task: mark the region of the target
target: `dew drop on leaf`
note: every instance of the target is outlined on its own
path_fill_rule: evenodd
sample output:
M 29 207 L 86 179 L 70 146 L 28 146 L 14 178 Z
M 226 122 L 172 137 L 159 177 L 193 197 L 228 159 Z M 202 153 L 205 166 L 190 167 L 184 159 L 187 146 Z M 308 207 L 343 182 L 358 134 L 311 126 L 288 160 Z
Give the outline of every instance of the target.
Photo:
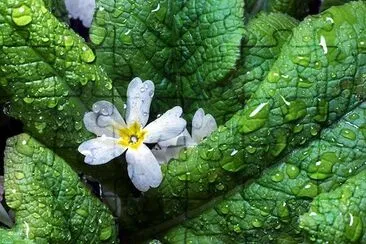
M 12 14 L 12 19 L 15 24 L 19 26 L 25 26 L 29 24 L 32 20 L 32 10 L 28 7 L 24 5 L 21 5 L 20 7 L 13 9 Z

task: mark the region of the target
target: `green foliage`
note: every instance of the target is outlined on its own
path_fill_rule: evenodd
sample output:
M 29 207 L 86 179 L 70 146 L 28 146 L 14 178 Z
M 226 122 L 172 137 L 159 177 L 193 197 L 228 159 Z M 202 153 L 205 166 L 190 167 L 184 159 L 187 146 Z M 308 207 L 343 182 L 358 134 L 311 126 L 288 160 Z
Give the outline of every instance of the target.
M 333 8 L 321 15 L 308 18 L 293 30 L 292 38 L 283 45 L 280 55 L 271 68 L 266 78 L 247 102 L 245 108 L 233 116 L 229 121 L 196 147 L 183 152 L 178 160 L 173 160 L 164 168 L 165 176 L 161 186 L 157 190 L 149 191 L 139 210 L 126 212 L 125 218 L 131 217 L 139 220 L 143 219 L 153 225 L 155 220 L 140 212 L 149 206 L 148 211 L 153 213 L 154 205 L 150 202 L 157 202 L 155 211 L 168 220 L 188 210 L 194 210 L 206 203 L 214 197 L 220 196 L 238 186 L 238 182 L 245 182 L 255 177 L 266 168 L 297 148 L 304 146 L 318 138 L 320 133 L 356 107 L 365 97 L 365 49 L 360 45 L 365 39 L 363 29 L 366 23 L 363 13 L 366 9 L 365 4 L 356 3 L 338 8 Z M 328 50 L 325 52 L 322 46 L 318 44 L 322 36 L 327 40 Z M 129 208 L 135 208 L 135 203 L 127 203 Z M 350 132 L 349 140 L 355 139 Z M 343 16 L 354 16 L 345 20 Z
M 120 180 L 116 190 L 123 199 L 119 223 L 130 239 L 136 241 L 159 237 L 163 242 L 226 243 L 267 242 L 293 243 L 313 241 L 365 242 L 365 208 L 363 198 L 365 185 L 366 111 L 365 97 L 366 91 L 366 3 L 361 1 L 330 8 L 319 15 L 308 17 L 299 23 L 287 14 L 300 19 L 306 15 L 309 1 L 245 1 L 241 1 L 167 0 L 159 1 L 99 0 L 90 35 L 90 47 L 51 14 L 47 8 L 60 17 L 64 10 L 58 2 L 46 1 L 47 9 L 41 0 L 0 1 L 0 101 L 6 101 L 8 114 L 21 120 L 27 133 L 9 140 L 6 152 L 6 202 L 16 213 L 16 226 L 10 230 L 0 229 L 1 241 L 19 240 L 56 243 L 114 241 L 116 237 L 113 219 L 109 211 L 82 186 L 77 176 L 66 163 L 97 177 L 105 186 Z M 179 157 L 162 166 L 164 180 L 160 186 L 141 196 L 132 191 L 120 163 L 86 169 L 76 149 L 80 143 L 92 137 L 82 124 L 82 117 L 96 101 L 108 100 L 123 108 L 123 100 L 129 80 L 137 76 L 155 81 L 156 91 L 151 114 L 157 114 L 175 105 L 181 105 L 189 119 L 199 106 L 215 117 L 221 126 L 198 145 L 182 152 Z M 260 9 L 271 13 L 256 14 Z
M 300 1 L 294 0 L 245 0 L 246 10 L 249 15 L 255 15 L 261 11 L 270 12 L 280 12 L 285 13 L 299 19 L 305 18 L 304 17 L 309 14 L 309 4 L 313 1 L 309 0 L 304 0 Z
M 114 243 L 116 239 L 116 231 L 113 217 L 109 211 L 99 200 L 92 196 L 91 192 L 80 181 L 78 176 L 65 161 L 27 134 L 23 134 L 9 139 L 5 153 L 5 184 L 7 205 L 16 212 L 16 225 L 13 231 L 17 231 L 19 235 L 27 239 L 33 240 L 37 243 L 90 243 L 103 242 Z
M 363 180 L 365 176 L 364 164 L 366 143 L 365 131 L 359 129 L 366 125 L 366 103 L 363 103 L 336 123 L 321 132 L 318 139 L 282 158 L 272 167 L 262 172 L 260 177 L 250 184 L 238 186 L 217 201 L 213 201 L 209 208 L 196 217 L 184 222 L 164 235 L 164 240 L 170 243 L 181 243 L 182 240 L 196 242 L 203 242 L 208 239 L 215 243 L 247 243 L 256 242 L 267 243 L 277 239 L 287 243 L 297 243 L 304 242 L 306 237 L 299 226 L 299 216 L 307 212 L 311 203 L 310 212 L 314 212 L 319 215 L 309 214 L 301 218 L 302 223 L 314 235 L 313 240 L 344 242 L 361 240 L 362 221 L 365 221 L 364 216 L 365 207 L 363 202 L 365 191 L 365 184 Z M 354 225 L 349 226 L 349 211 L 353 211 Z M 337 218 L 340 208 L 342 212 L 342 218 Z M 356 176 L 347 181 L 345 180 L 355 175 Z M 349 230 L 351 238 L 347 238 Z M 348 135 L 356 136 L 351 139 Z
M 136 76 L 154 81 L 156 87 L 155 96 L 158 100 L 152 104 L 152 113 L 156 115 L 173 106 L 180 105 L 184 108 L 196 100 L 204 101 L 211 97 L 210 91 L 218 85 L 229 83 L 228 75 L 235 70 L 235 66 L 240 54 L 240 46 L 244 28 L 243 15 L 243 1 L 239 0 L 228 1 L 214 0 L 195 2 L 197 1 L 174 1 L 170 0 L 158 1 L 99 0 L 97 3 L 98 9 L 95 15 L 95 20 L 92 26 L 90 38 L 95 47 L 96 53 L 98 57 L 97 61 L 107 72 L 113 80 L 116 87 L 124 94 L 129 81 Z

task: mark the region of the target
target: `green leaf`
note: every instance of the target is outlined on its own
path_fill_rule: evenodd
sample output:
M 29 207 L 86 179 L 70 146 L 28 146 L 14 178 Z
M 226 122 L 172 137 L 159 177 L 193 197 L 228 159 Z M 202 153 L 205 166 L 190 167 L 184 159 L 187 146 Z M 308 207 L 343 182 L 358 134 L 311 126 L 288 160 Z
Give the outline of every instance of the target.
M 359 45 L 366 40 L 363 30 L 366 26 L 364 15 L 366 8 L 365 3 L 355 3 L 331 9 L 318 16 L 310 17 L 294 29 L 292 37 L 282 48 L 281 54 L 272 67 L 268 75 L 248 101 L 244 109 L 197 146 L 182 153 L 179 159 L 173 160 L 164 168 L 164 179 L 159 189 L 148 192 L 144 205 L 156 201 L 156 210 L 152 204 L 140 208 L 143 209 L 149 207 L 149 211 L 159 213 L 160 218 L 170 219 L 186 210 L 195 209 L 215 197 L 223 194 L 237 186 L 239 182 L 244 182 L 253 178 L 266 168 L 274 164 L 276 160 L 316 139 L 321 131 L 337 121 L 345 114 L 358 105 L 365 98 L 365 85 L 366 49 Z M 123 215 L 141 221 L 140 215 L 152 225 L 157 223 L 140 213 L 135 215 L 131 211 Z M 319 43 L 323 36 L 326 40 L 328 47 L 327 53 Z M 345 133 L 349 140 L 354 139 L 353 135 Z M 345 15 L 353 18 L 343 19 Z M 131 209 L 136 207 L 131 204 Z
M 333 191 L 321 194 L 315 198 L 311 204 L 309 212 L 302 215 L 300 219 L 300 226 L 306 230 L 310 235 L 310 240 L 321 242 L 329 241 L 330 242 L 345 243 L 356 242 L 363 243 L 366 239 L 366 235 L 364 231 L 366 218 L 365 214 L 366 210 L 365 200 L 366 192 L 366 185 L 365 181 L 366 171 L 364 168 L 363 171 L 346 181 L 346 183 Z M 349 170 L 354 170 L 351 166 Z
M 305 16 L 309 14 L 309 6 L 312 1 L 310 0 L 299 1 L 293 0 L 245 0 L 246 11 L 251 15 L 255 15 L 261 11 L 272 12 L 280 12 L 288 14 L 296 18 L 301 19 L 305 17 Z
M 292 29 L 297 25 L 297 21 L 289 16 L 279 13 L 266 14 L 262 13 L 249 21 L 245 28 L 246 32 L 243 44 L 241 50 L 242 55 L 238 62 L 237 69 L 232 76 L 231 81 L 227 84 L 217 86 L 210 91 L 210 96 L 206 100 L 186 101 L 185 106 L 185 113 L 193 114 L 199 108 L 203 108 L 205 112 L 214 115 L 215 119 L 218 124 L 222 124 L 232 117 L 235 113 L 243 108 L 245 103 L 257 89 L 259 85 L 265 78 L 279 54 L 281 50 L 282 46 L 292 33 Z
M 85 129 L 82 120 L 85 112 L 90 111 L 93 103 L 102 100 L 113 101 L 117 107 L 123 108 L 123 103 L 118 93 L 112 89 L 112 82 L 99 66 L 95 65 L 95 54 L 73 31 L 69 30 L 65 24 L 59 22 L 45 7 L 42 0 L 6 0 L 0 2 L 0 45 L 1 49 L 0 58 L 0 84 L 10 98 L 7 111 L 12 116 L 24 122 L 24 130 L 67 159 L 71 163 L 75 163 L 82 158 L 76 149 L 80 143 L 92 137 L 92 134 Z
M 352 0 L 325 0 L 323 1 L 322 1 L 321 5 L 320 10 L 323 11 L 333 6 L 337 6 L 342 5 L 349 2 L 354 1 Z M 362 1 L 364 0 L 359 0 Z
M 67 23 L 69 18 L 68 17 L 68 13 L 66 9 L 65 2 L 64 0 L 44 0 L 44 3 L 47 9 L 55 15 L 58 19 Z
M 111 243 L 116 241 L 116 231 L 113 217 L 108 209 L 97 199 L 91 193 L 80 181 L 78 176 L 63 159 L 31 137 L 25 133 L 8 140 L 5 152 L 5 178 L 6 202 L 16 213 L 16 225 L 15 229 L 28 239 L 33 240 L 37 243 L 92 243 L 105 241 Z
M 150 1 L 140 0 L 131 2 L 126 0 L 99 0 L 94 22 L 91 29 L 90 39 L 95 45 L 96 53 L 98 57 L 97 63 L 101 65 L 124 93 L 131 78 L 138 76 L 144 79 L 152 79 L 156 85 L 156 97 L 160 99 L 152 104 L 152 110 L 155 115 L 173 106 L 186 104 L 197 100 L 206 101 L 210 96 L 210 90 L 219 84 L 224 84 L 230 82 L 226 79 L 234 69 L 240 54 L 240 45 L 244 30 L 243 11 L 243 1 L 239 0 L 229 1 L 213 0 L 196 2 L 192 0 L 186 1 L 178 0 Z
M 366 138 L 361 128 L 366 125 L 366 103 L 364 103 L 346 115 L 338 122 L 321 132 L 318 139 L 282 158 L 273 167 L 263 171 L 260 177 L 253 182 L 239 185 L 230 192 L 208 203 L 205 211 L 198 215 L 194 210 L 185 214 L 189 219 L 163 235 L 163 240 L 170 243 L 191 242 L 203 242 L 208 239 L 215 243 L 250 243 L 254 242 L 267 243 L 277 240 L 282 243 L 300 243 L 305 241 L 305 236 L 298 224 L 300 216 L 308 211 L 309 204 L 313 201 L 310 211 L 318 214 L 307 214 L 300 219 L 307 229 L 311 229 L 310 233 L 317 236 L 317 240 L 323 242 L 330 241 L 339 242 L 343 240 L 347 243 L 344 236 L 351 232 L 352 241 L 357 241 L 356 236 L 360 238 L 360 227 L 362 230 L 362 224 L 356 220 L 365 217 L 361 214 L 365 207 L 362 201 L 366 188 L 364 181 L 365 174 Z M 353 213 L 355 224 L 348 227 L 350 209 Z M 353 141 L 344 135 L 345 131 L 355 135 Z M 342 212 L 342 217 L 337 217 L 340 208 Z M 347 181 L 345 181 L 354 175 L 358 175 Z
M 25 239 L 21 234 L 21 233 L 11 230 L 7 230 L 0 228 L 0 232 L 1 242 L 3 244 L 32 244 L 36 243 L 32 241 L 33 240 Z

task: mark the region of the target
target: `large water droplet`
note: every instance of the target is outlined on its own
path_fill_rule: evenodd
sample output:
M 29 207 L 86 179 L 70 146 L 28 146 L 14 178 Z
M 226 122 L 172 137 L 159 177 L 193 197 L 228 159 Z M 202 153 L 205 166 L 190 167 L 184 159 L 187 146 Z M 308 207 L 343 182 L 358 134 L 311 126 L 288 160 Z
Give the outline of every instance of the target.
M 72 37 L 70 36 L 64 36 L 64 46 L 68 48 L 73 46 L 74 45 L 74 41 Z
M 15 174 L 15 178 L 19 180 L 23 179 L 25 177 L 24 173 L 20 172 L 16 172 Z
M 306 67 L 309 66 L 310 61 L 310 57 L 306 56 L 301 56 L 295 55 L 297 56 L 293 56 L 291 60 L 292 60 L 292 62 L 298 65 Z
M 284 178 L 284 176 L 282 172 L 276 172 L 275 174 L 271 176 L 272 181 L 277 182 L 281 182 Z
M 352 130 L 348 129 L 342 129 L 341 131 L 341 135 L 345 138 L 352 140 L 355 140 L 356 139 L 356 135 Z
M 290 179 L 295 179 L 299 174 L 300 173 L 300 169 L 295 165 L 291 164 L 287 164 L 286 167 L 286 172 Z
M 89 63 L 93 62 L 95 60 L 95 56 L 92 50 L 86 46 L 85 45 L 82 49 L 81 58 L 84 62 Z
M 296 195 L 300 197 L 308 197 L 313 198 L 317 196 L 320 193 L 318 187 L 314 183 L 310 182 L 307 183 L 306 183 L 301 187 L 300 187 L 299 191 Z
M 259 228 L 263 226 L 263 222 L 257 219 L 255 219 L 252 221 L 252 225 L 257 228 Z
M 246 111 L 245 115 L 240 121 L 242 124 L 241 132 L 246 133 L 252 132 L 259 129 L 260 128 L 265 124 L 268 118 L 269 112 L 269 107 L 268 103 L 262 103 L 258 105 L 258 106 L 251 110 Z
M 107 240 L 111 237 L 113 232 L 112 227 L 107 227 L 103 229 L 102 229 L 100 233 L 99 239 L 102 241 L 106 241 Z
M 16 25 L 21 26 L 25 26 L 29 24 L 32 20 L 32 10 L 28 7 L 26 5 L 22 5 L 18 8 L 13 9 L 12 14 L 12 19 Z

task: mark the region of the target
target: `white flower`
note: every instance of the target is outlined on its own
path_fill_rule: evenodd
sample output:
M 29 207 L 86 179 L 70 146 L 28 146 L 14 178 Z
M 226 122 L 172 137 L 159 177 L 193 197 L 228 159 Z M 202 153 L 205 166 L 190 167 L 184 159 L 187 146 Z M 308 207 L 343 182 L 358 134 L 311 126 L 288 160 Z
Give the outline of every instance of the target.
M 65 0 L 65 5 L 68 12 L 71 17 L 75 19 L 80 19 L 85 27 L 90 27 L 92 22 L 95 9 L 95 0 Z
M 182 133 L 176 137 L 168 140 L 159 142 L 156 146 L 152 151 L 153 153 L 160 163 L 168 162 L 170 159 L 179 157 L 179 153 L 185 148 L 195 146 L 206 137 L 210 135 L 213 131 L 217 129 L 217 125 L 215 120 L 212 115 L 208 114 L 205 115 L 205 111 L 201 108 L 196 111 L 192 120 L 192 137 L 189 133 L 186 128 Z
M 146 126 L 149 116 L 149 111 L 152 98 L 154 94 L 154 85 L 152 81 L 148 80 L 144 82 L 139 78 L 135 78 L 130 82 L 127 92 L 126 123 L 112 103 L 105 101 L 96 102 L 93 106 L 93 112 L 86 113 L 84 117 L 84 123 L 87 129 L 99 137 L 90 140 L 81 144 L 77 150 L 85 156 L 85 163 L 92 165 L 98 165 L 106 163 L 126 151 L 126 160 L 128 164 L 128 174 L 136 188 L 142 191 L 146 191 L 151 187 L 158 187 L 162 180 L 162 175 L 159 163 L 145 143 L 156 143 L 173 138 L 180 134 L 184 129 L 186 125 L 186 121 L 181 117 L 182 113 L 182 108 L 177 106 L 169 110 L 160 117 Z
M 5 209 L 1 203 L 2 199 L 3 201 L 4 187 L 4 180 L 3 176 L 0 176 L 0 222 L 4 224 L 9 227 L 12 227 L 14 223 L 9 214 Z

